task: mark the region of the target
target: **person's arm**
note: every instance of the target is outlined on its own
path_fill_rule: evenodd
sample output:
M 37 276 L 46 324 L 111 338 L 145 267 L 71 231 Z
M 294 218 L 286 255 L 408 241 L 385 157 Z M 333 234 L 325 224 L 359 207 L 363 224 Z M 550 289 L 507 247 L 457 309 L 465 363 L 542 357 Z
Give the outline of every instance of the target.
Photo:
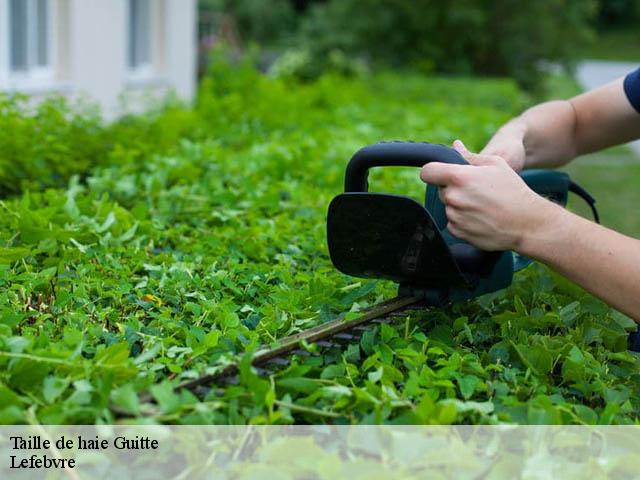
M 469 162 L 471 166 L 430 163 L 422 168 L 421 177 L 425 182 L 441 186 L 440 197 L 445 204 L 449 231 L 455 236 L 485 250 L 513 250 L 544 263 L 640 323 L 640 241 L 625 236 L 586 220 L 539 196 L 527 186 L 519 175 L 501 157 L 469 153 L 461 142 L 457 141 L 453 145 Z
M 623 86 L 624 79 L 620 78 L 604 86 L 577 96 L 569 100 L 551 101 L 534 106 L 506 124 L 498 131 L 481 152 L 483 154 L 501 156 L 517 171 L 527 168 L 552 167 L 565 164 L 577 156 L 629 141 L 640 137 L 640 127 L 639 112 L 634 109 Z
M 537 228 L 524 232 L 516 251 L 524 255 L 542 262 L 633 319 L 640 322 L 640 240 L 631 238 L 580 217 L 551 202 L 544 200 L 546 206 L 531 212 L 538 218 L 533 221 Z

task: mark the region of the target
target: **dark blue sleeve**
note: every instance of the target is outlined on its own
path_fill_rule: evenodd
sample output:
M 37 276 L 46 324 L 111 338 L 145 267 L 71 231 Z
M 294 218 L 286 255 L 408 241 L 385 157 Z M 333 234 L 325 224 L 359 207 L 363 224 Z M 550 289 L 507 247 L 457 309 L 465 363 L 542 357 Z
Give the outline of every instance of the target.
M 640 113 L 640 68 L 626 75 L 624 82 L 624 90 L 632 106 Z

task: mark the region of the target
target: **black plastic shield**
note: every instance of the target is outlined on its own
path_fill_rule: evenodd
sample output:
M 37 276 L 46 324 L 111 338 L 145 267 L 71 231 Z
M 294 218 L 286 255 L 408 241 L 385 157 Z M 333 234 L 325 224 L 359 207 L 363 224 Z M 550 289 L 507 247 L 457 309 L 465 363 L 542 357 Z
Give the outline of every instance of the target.
M 451 253 L 433 219 L 423 206 L 408 197 L 377 193 L 354 192 L 339 195 L 332 200 L 328 210 L 327 233 L 329 250 L 332 262 L 342 272 L 356 277 L 389 279 L 398 283 L 426 287 L 440 287 L 444 285 L 463 286 L 467 283 L 453 259 Z

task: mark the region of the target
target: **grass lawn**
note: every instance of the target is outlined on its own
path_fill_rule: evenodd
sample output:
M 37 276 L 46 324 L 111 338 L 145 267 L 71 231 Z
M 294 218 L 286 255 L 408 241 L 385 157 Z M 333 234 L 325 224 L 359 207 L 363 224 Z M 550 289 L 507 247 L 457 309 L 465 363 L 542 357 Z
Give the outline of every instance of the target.
M 628 235 L 640 238 L 640 210 L 634 207 L 640 204 L 640 160 L 629 148 L 618 148 L 586 156 L 576 160 L 565 168 L 570 175 L 596 198 L 602 224 Z M 576 198 L 570 206 L 580 213 L 589 218 L 590 212 L 588 207 L 581 205 L 582 201 Z
M 637 26 L 633 28 L 607 31 L 598 33 L 597 37 L 592 44 L 584 47 L 579 53 L 580 58 L 589 59 L 640 62 L 640 30 Z

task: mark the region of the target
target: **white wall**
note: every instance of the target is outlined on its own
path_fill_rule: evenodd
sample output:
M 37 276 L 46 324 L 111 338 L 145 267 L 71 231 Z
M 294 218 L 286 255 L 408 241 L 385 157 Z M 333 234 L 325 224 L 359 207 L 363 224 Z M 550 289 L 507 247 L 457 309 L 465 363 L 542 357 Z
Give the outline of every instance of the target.
M 48 84 L 31 85 L 27 82 L 2 82 L 8 71 L 8 52 L 2 47 L 8 43 L 7 0 L 0 0 L 0 89 L 14 89 L 40 96 L 53 92 L 61 93 L 73 98 L 85 98 L 99 102 L 106 118 L 113 118 L 126 112 L 143 110 L 173 90 L 184 100 L 191 100 L 194 96 L 196 77 L 196 0 L 152 0 L 154 9 L 152 25 L 153 35 L 152 48 L 153 64 L 150 70 L 141 75 L 132 73 L 128 66 L 128 0 L 52 0 L 54 29 L 52 39 L 55 45 L 53 59 L 53 77 Z
M 74 96 L 86 96 L 100 103 L 105 110 L 104 114 L 110 117 L 117 113 L 117 98 L 126 86 L 126 24 L 127 20 L 126 0 L 69 0 L 68 34 L 68 45 L 61 49 L 61 55 L 66 58 L 69 70 L 62 73 L 65 79 L 72 87 Z
M 166 28 L 166 50 L 163 57 L 168 80 L 181 98 L 192 99 L 195 93 L 197 68 L 197 0 L 166 0 L 166 16 L 168 20 L 165 22 Z

